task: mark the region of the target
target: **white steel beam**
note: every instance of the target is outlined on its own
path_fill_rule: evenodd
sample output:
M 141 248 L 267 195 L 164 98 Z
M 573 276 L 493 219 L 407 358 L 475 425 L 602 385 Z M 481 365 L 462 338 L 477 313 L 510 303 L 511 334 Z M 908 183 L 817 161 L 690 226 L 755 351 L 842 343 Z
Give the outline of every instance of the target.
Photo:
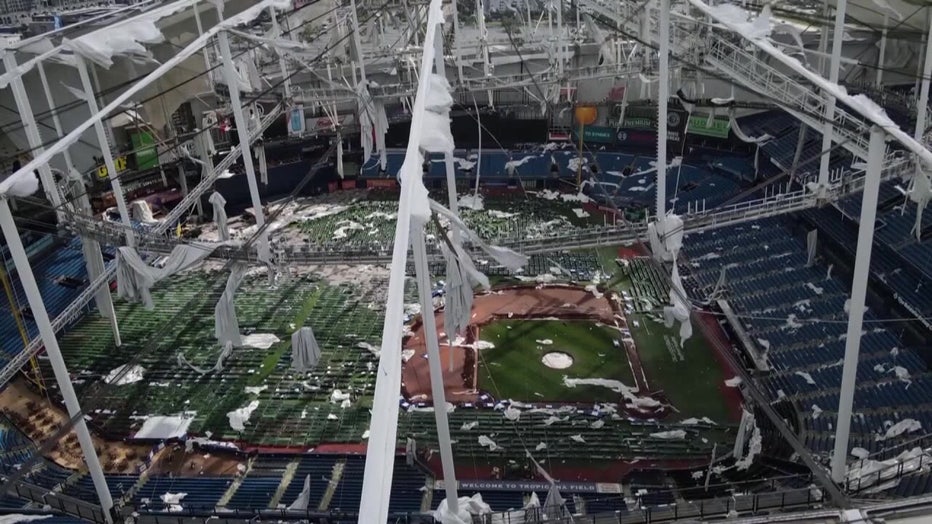
M 127 225 L 126 236 L 127 245 L 131 246 L 135 245 L 135 241 L 128 210 L 111 149 L 103 123 L 103 118 L 106 114 L 101 115 L 88 72 L 88 67 L 81 55 L 75 54 L 74 59 L 85 94 L 87 103 L 91 114 L 101 116 L 93 121 L 93 125 L 103 158 L 108 171 L 108 177 L 123 225 Z
M 836 428 L 834 451 L 831 462 L 832 479 L 838 484 L 845 480 L 850 429 L 858 366 L 860 345 L 872 247 L 882 167 L 885 149 L 883 130 L 876 126 L 871 129 L 869 154 L 859 222 L 859 229 L 848 319 L 848 325 Z
M 820 158 L 819 174 L 818 183 L 820 192 L 824 192 L 829 182 L 830 153 L 827 152 L 831 149 L 834 131 L 834 117 L 836 105 L 836 98 L 829 92 L 825 92 L 826 102 L 823 115 L 824 121 L 822 131 L 822 142 L 821 151 L 826 152 Z M 840 60 L 843 43 L 845 13 L 846 15 L 846 0 L 836 0 L 835 16 L 832 40 L 832 51 L 829 66 L 829 82 L 838 83 L 840 64 Z
M 71 381 L 71 377 L 61 353 L 56 336 L 43 301 L 33 272 L 13 218 L 7 198 L 0 198 L 0 225 L 12 258 L 19 275 L 21 283 L 31 309 L 57 383 L 70 418 L 75 419 L 74 429 L 104 514 L 107 522 L 112 524 L 111 510 L 113 506 L 112 498 L 89 431 Z
M 659 41 L 659 76 L 657 145 L 656 174 L 657 179 L 656 190 L 656 205 L 655 213 L 659 226 L 666 214 L 666 186 L 667 162 L 668 105 L 670 93 L 669 48 L 670 4 L 669 0 L 660 0 Z M 666 234 L 661 229 L 661 235 Z
M 259 194 L 254 164 L 252 160 L 251 143 L 249 133 L 249 124 L 244 114 L 241 102 L 237 76 L 229 43 L 229 38 L 226 31 L 221 31 L 218 36 L 218 40 L 223 66 L 223 74 L 229 90 L 231 104 L 244 165 L 254 213 L 258 228 L 262 230 L 265 224 L 265 215 Z M 260 260 L 268 261 L 268 233 L 263 231 L 257 242 Z

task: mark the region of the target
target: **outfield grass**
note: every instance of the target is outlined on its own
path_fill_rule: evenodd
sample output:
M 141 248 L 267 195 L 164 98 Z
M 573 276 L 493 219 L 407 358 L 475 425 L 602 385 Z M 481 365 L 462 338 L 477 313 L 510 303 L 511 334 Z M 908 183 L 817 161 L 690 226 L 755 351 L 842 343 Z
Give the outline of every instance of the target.
M 500 320 L 481 327 L 480 339 L 493 343 L 495 348 L 481 351 L 479 366 L 479 388 L 492 394 L 495 398 L 527 401 L 618 402 L 620 395 L 604 387 L 590 386 L 567 388 L 563 383 L 563 377 L 578 378 L 604 378 L 618 380 L 632 387 L 634 383 L 628 360 L 622 348 L 614 346 L 613 340 L 621 334 L 613 330 L 586 321 L 566 321 Z M 561 351 L 574 357 L 573 365 L 566 369 L 550 369 L 541 362 L 543 355 L 553 351 Z M 536 340 L 552 339 L 553 345 L 541 345 Z
M 722 423 L 728 422 L 728 411 L 721 389 L 726 377 L 710 346 L 695 326 L 693 335 L 680 349 L 678 326 L 666 329 L 659 314 L 651 313 L 633 313 L 628 315 L 628 323 L 642 363 L 652 389 L 664 391 L 669 400 L 679 412 L 671 415 L 676 418 L 707 417 Z M 629 276 L 619 279 L 615 289 L 625 291 L 633 295 L 634 284 Z M 666 303 L 667 297 L 652 297 L 656 303 Z
M 678 348 L 679 338 L 678 327 L 669 329 L 646 314 L 634 314 L 629 316 L 629 324 L 642 364 L 653 389 L 662 389 L 672 404 L 680 412 L 674 415 L 681 418 L 706 417 L 721 423 L 728 423 L 728 411 L 720 388 L 726 378 L 708 343 L 698 332 L 685 342 L 684 348 Z M 666 342 L 675 343 L 677 349 L 671 350 Z M 637 320 L 640 326 L 634 328 L 632 320 Z

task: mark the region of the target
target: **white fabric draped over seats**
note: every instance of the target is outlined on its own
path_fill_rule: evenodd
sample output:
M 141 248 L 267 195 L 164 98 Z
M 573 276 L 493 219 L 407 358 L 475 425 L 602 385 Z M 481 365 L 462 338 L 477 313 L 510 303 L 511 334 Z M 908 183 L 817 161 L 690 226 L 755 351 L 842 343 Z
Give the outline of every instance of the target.
M 458 513 L 455 514 L 450 511 L 447 500 L 444 498 L 433 513 L 433 518 L 442 524 L 470 524 L 474 521 L 473 517 L 492 513 L 491 507 L 483 501 L 481 493 L 477 493 L 470 497 L 459 497 L 458 502 Z
M 676 322 L 680 322 L 680 341 L 681 347 L 692 334 L 692 328 L 690 320 L 691 309 L 691 305 L 688 300 L 678 269 L 676 261 L 674 260 L 671 278 L 670 300 L 671 306 L 665 306 L 663 310 L 664 322 L 667 328 L 673 327 Z
M 371 157 L 374 151 L 380 153 L 380 164 L 383 171 L 387 166 L 387 159 L 385 155 L 385 135 L 388 129 L 388 122 L 387 115 L 384 105 L 380 102 L 372 100 L 367 82 L 360 82 L 357 88 L 357 94 L 361 144 L 364 155 L 363 160 L 364 164 Z
M 227 341 L 223 346 L 213 367 L 208 369 L 199 368 L 188 361 L 182 353 L 178 353 L 177 360 L 179 365 L 188 367 L 201 375 L 213 372 L 219 372 L 223 370 L 226 362 L 233 352 L 233 344 Z
M 268 168 L 265 149 L 264 145 L 260 144 L 254 147 L 254 152 L 260 176 L 261 184 L 268 185 L 269 181 L 268 176 Z
M 218 237 L 220 241 L 225 241 L 229 240 L 230 234 L 229 236 L 228 220 L 225 208 L 226 201 L 222 195 L 216 191 L 211 194 L 208 200 L 211 203 L 213 211 L 213 218 L 218 230 Z
M 555 482 L 551 482 L 550 487 L 546 496 L 545 501 L 542 507 L 542 514 L 548 519 L 553 519 L 562 518 L 564 514 L 566 503 L 559 490 Z
M 117 254 L 117 295 L 131 302 L 142 302 L 147 309 L 155 309 L 150 291 L 155 284 L 164 279 L 194 266 L 201 262 L 211 254 L 220 245 L 194 244 L 185 244 L 176 246 L 165 260 L 161 268 L 149 266 L 132 247 L 119 247 Z
M 818 229 L 814 229 L 809 231 L 807 235 L 807 260 L 806 267 L 811 267 L 815 262 L 816 255 L 817 251 L 818 235 Z
M 444 332 L 451 344 L 458 334 L 464 334 L 469 323 L 474 295 L 474 287 L 480 285 L 485 289 L 489 289 L 489 282 L 485 275 L 477 270 L 468 256 L 463 253 L 461 248 L 457 248 L 455 252 L 451 252 L 445 243 L 441 243 L 440 247 L 446 263 L 446 270 L 444 286 L 444 307 L 443 326 Z
M 248 266 L 241 263 L 235 263 L 232 267 L 224 290 L 215 307 L 215 336 L 221 344 L 231 343 L 234 347 L 242 347 L 242 340 L 234 305 L 235 294 L 245 275 Z
M 305 479 L 303 488 L 301 492 L 291 505 L 288 506 L 288 510 L 306 511 L 308 508 L 310 500 L 310 474 L 308 474 Z
M 313 370 L 316 366 L 319 360 L 321 351 L 315 336 L 311 327 L 305 326 L 296 331 L 292 335 L 292 369 L 299 372 L 305 372 Z
M 929 174 L 923 171 L 919 171 L 912 179 L 907 195 L 909 200 L 917 204 L 916 216 L 916 220 L 912 231 L 917 240 L 921 240 L 923 212 L 932 197 L 932 182 L 930 182 Z
M 135 200 L 130 203 L 130 212 L 131 218 L 140 222 L 147 223 L 155 222 L 151 208 L 148 202 L 144 200 Z

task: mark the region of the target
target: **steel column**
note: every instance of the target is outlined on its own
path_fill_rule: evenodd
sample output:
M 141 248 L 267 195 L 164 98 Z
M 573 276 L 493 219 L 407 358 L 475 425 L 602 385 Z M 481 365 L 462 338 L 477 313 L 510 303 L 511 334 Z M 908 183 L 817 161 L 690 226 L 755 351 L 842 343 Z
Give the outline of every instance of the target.
M 431 289 L 426 251 L 424 224 L 414 224 L 412 243 L 415 269 L 418 291 L 421 307 L 429 367 L 432 396 L 444 482 L 448 510 L 455 515 L 458 511 L 458 498 L 451 439 L 446 407 L 443 373 L 440 358 L 438 335 L 431 294 Z M 450 340 L 450 352 L 455 351 Z
M 217 35 L 223 66 L 223 74 L 229 89 L 231 104 L 244 165 L 253 208 L 258 228 L 261 230 L 265 224 L 265 215 L 259 194 L 254 164 L 252 159 L 251 144 L 249 136 L 249 124 L 244 114 L 237 82 L 237 74 L 234 66 L 227 31 L 222 31 Z M 260 260 L 267 262 L 269 251 L 267 231 L 260 235 L 257 246 Z
M 108 171 L 108 176 L 122 221 L 126 227 L 126 240 L 128 246 L 135 246 L 135 240 L 128 210 L 109 142 L 107 138 L 107 134 L 101 118 L 94 121 L 94 127 L 104 161 Z M 88 70 L 88 66 L 81 55 L 76 53 L 74 59 L 85 94 L 87 103 L 92 116 L 98 114 L 100 110 L 93 89 Z
M 921 80 L 920 95 L 917 110 L 916 128 L 914 134 L 916 140 L 921 142 L 927 125 L 926 118 L 928 110 L 930 83 L 930 75 L 932 75 L 932 22 L 930 22 L 929 31 L 927 34 L 924 59 Z
M 838 83 L 840 63 L 844 32 L 844 23 L 846 11 L 846 0 L 837 0 L 833 33 L 832 38 L 832 50 L 829 67 L 829 82 Z M 825 110 L 823 114 L 825 121 L 823 125 L 823 137 L 821 151 L 827 151 L 831 149 L 834 132 L 834 117 L 836 106 L 836 101 L 835 97 L 826 92 L 826 99 Z M 820 164 L 818 181 L 820 196 L 828 186 L 829 178 L 830 154 L 826 153 L 820 157 Z
M 889 19 L 888 15 L 884 15 L 884 26 L 882 30 L 877 63 L 875 86 L 879 89 L 882 85 L 882 79 L 888 32 L 887 26 L 888 26 Z
M 669 77 L 669 48 L 670 4 L 669 0 L 660 0 L 659 41 L 659 82 L 658 105 L 658 120 L 656 174 L 657 179 L 656 198 L 656 217 L 659 226 L 666 214 L 667 141 L 668 125 Z M 666 234 L 661 229 L 660 234 Z
M 21 283 L 31 309 L 57 383 L 68 413 L 71 418 L 76 420 L 74 428 L 81 449 L 107 522 L 112 523 L 111 511 L 113 503 L 93 442 L 72 384 L 71 378 L 62 355 L 51 323 L 25 250 L 16 227 L 7 199 L 3 197 L 0 201 L 0 225 L 19 275 Z
M 839 402 L 834 451 L 831 463 L 832 479 L 837 483 L 843 482 L 845 478 L 851 420 L 856 381 L 864 311 L 875 223 L 882 166 L 885 151 L 884 132 L 881 128 L 875 126 L 871 128 L 869 153 L 862 200 L 856 256 L 853 274 L 846 343 Z
M 62 176 L 71 188 L 76 211 L 91 215 L 92 210 L 87 193 L 82 182 L 78 188 L 71 185 L 82 181 L 76 181 L 70 180 L 72 176 L 80 176 L 73 164 L 70 152 L 67 148 L 62 152 L 65 163 L 66 171 Z M 106 271 L 99 242 L 87 236 L 82 236 L 82 249 L 88 274 L 89 280 L 93 281 Z M 107 287 L 101 287 L 95 295 L 95 303 L 100 314 L 109 319 L 115 342 L 118 347 L 122 345 L 118 322 L 115 312 L 110 292 Z M 50 110 L 57 138 L 62 138 L 63 132 L 57 109 L 48 82 L 43 62 L 39 62 L 37 65 L 46 100 Z
M 22 80 L 22 75 L 15 75 L 11 80 L 10 85 L 29 146 L 34 156 L 44 153 L 43 141 L 40 134 L 29 99 Z M 55 207 L 56 215 L 61 216 L 62 199 L 49 164 L 47 163 L 39 166 L 38 170 L 44 191 L 50 203 Z M 4 66 L 7 71 L 16 71 L 18 66 L 14 52 L 6 52 L 3 57 Z

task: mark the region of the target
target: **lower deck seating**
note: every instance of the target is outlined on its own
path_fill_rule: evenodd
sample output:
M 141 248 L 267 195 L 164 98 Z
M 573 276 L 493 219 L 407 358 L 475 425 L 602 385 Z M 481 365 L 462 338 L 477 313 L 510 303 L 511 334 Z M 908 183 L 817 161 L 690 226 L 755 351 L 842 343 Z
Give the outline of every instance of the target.
M 226 504 L 225 508 L 248 510 L 267 508 L 282 481 L 281 477 L 254 476 L 247 476 L 241 483 L 232 497 Z
M 287 507 L 298 497 L 303 489 L 306 478 L 310 477 L 310 497 L 309 508 L 318 508 L 321 497 L 325 492 L 331 478 L 334 466 L 341 457 L 337 455 L 313 455 L 302 458 L 296 470 L 293 478 L 286 489 L 281 499 L 281 503 Z
M 89 474 L 85 474 L 73 484 L 69 486 L 64 490 L 64 494 L 87 501 L 97 501 L 97 496 L 93 481 Z M 120 498 L 134 486 L 139 479 L 137 475 L 104 475 L 111 495 L 115 499 Z
M 163 501 L 163 497 L 169 498 L 173 496 L 177 497 L 183 494 L 176 505 L 188 509 L 212 510 L 233 481 L 231 477 L 191 477 L 187 478 L 158 476 L 150 478 L 137 492 L 133 499 L 133 503 L 140 507 L 146 507 L 158 511 L 168 510 L 171 505 Z
M 359 508 L 362 492 L 363 474 L 365 466 L 365 456 L 351 456 L 346 457 L 346 461 L 340 481 L 334 490 L 328 509 L 335 511 L 354 511 Z
M 725 297 L 742 320 L 744 329 L 767 358 L 771 366 L 771 373 L 760 380 L 760 384 L 774 399 L 786 397 L 795 403 L 807 430 L 807 443 L 814 452 L 827 454 L 832 450 L 842 366 L 846 342 L 846 306 L 850 283 L 822 263 L 807 267 L 804 240 L 794 235 L 778 219 L 765 220 L 689 235 L 684 242 L 685 266 L 701 301 L 714 287 L 724 266 L 726 276 Z M 932 376 L 921 354 L 907 347 L 888 326 L 874 321 L 881 315 L 868 308 L 862 336 L 852 423 L 852 447 L 863 441 L 872 449 L 883 449 L 911 436 L 905 435 L 887 440 L 878 439 L 891 425 L 908 418 L 919 420 L 924 427 L 932 427 Z M 761 249 L 732 249 L 744 245 L 755 245 Z

